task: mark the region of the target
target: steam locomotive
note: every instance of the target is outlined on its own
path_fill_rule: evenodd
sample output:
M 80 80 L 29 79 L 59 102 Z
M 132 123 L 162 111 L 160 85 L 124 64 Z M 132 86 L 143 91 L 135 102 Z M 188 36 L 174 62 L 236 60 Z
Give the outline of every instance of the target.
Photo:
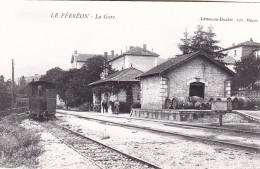
M 57 96 L 56 84 L 52 83 L 53 82 L 41 81 L 34 81 L 30 83 L 29 84 L 29 89 L 28 93 L 29 97 L 29 113 L 31 117 L 42 120 L 42 119 L 47 118 L 53 117 L 55 115 L 56 111 L 56 94 Z

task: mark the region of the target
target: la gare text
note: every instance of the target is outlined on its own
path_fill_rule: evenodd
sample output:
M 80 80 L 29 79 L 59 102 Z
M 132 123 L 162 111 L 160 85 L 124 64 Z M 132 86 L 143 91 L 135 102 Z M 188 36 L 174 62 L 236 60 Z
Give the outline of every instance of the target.
M 64 13 L 51 13 L 51 18 L 62 18 L 67 19 L 65 18 L 70 19 L 109 19 L 107 20 L 112 19 L 116 19 L 116 16 L 108 14 L 93 14 L 93 15 L 86 13 L 72 13 L 66 12 Z
M 229 18 L 228 18 L 221 17 L 217 18 L 203 17 L 202 16 L 200 20 L 203 21 L 216 21 L 231 22 L 258 22 L 258 21 L 257 19 L 247 18 L 235 18 L 237 19 Z

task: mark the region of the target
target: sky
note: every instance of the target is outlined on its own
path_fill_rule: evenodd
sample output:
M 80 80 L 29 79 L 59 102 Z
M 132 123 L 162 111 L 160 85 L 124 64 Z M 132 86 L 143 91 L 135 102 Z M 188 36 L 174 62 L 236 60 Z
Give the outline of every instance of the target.
M 256 42 L 260 42 L 260 14 L 259 16 L 260 3 L 223 3 L 201 2 L 118 2 L 108 1 L 104 2 L 78 1 L 14 1 L 0 0 L 0 20 L 1 24 L 0 29 L 0 75 L 4 75 L 5 80 L 11 78 L 11 60 L 14 59 L 15 63 L 15 78 L 22 76 L 31 76 L 37 74 L 45 74 L 47 70 L 57 67 L 67 70 L 72 67 L 70 62 L 72 54 L 76 49 L 80 53 L 97 54 L 110 53 L 112 49 L 118 54 L 125 51 L 130 46 L 142 46 L 147 43 L 147 49 L 152 50 L 163 58 L 169 58 L 181 53 L 177 47 L 186 29 L 191 35 L 196 29 L 197 25 L 201 24 L 205 27 L 212 26 L 216 35 L 216 39 L 220 41 L 219 45 L 224 48 L 230 46 L 234 43 L 239 43 L 247 41 L 251 38 Z M 89 18 L 69 18 L 69 14 L 79 14 Z M 205 21 L 200 18 L 217 18 L 219 21 Z M 233 21 L 220 21 L 220 18 L 233 19 Z M 258 20 L 255 22 L 247 22 L 247 19 Z M 237 19 L 243 19 L 244 22 L 238 22 Z M 96 15 L 101 17 L 101 19 L 95 19 Z M 109 20 L 103 16 L 111 16 Z M 54 16 L 57 12 L 57 18 L 50 16 Z

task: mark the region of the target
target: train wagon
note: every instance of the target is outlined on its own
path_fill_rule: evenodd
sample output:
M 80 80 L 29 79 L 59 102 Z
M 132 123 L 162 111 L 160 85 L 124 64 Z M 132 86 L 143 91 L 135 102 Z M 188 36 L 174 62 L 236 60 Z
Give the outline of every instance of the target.
M 30 83 L 29 84 L 29 89 L 28 93 L 29 97 L 29 111 L 30 115 L 34 118 L 40 119 L 49 118 L 55 115 L 56 111 L 56 96 L 57 92 L 56 88 L 56 84 L 50 82 L 42 81 L 34 81 Z

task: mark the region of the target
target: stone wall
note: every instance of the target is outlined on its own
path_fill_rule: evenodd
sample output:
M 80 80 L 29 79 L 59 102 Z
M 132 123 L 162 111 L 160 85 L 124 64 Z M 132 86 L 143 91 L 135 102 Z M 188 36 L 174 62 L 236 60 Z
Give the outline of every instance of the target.
M 160 82 L 161 78 L 158 76 L 153 76 L 149 77 L 141 79 L 141 85 L 142 95 L 141 108 L 151 108 L 149 109 L 158 108 L 162 108 L 161 98 L 161 94 L 159 93 L 161 92 L 160 87 Z
M 195 118 L 200 118 L 207 114 L 207 115 L 211 113 L 211 111 L 207 110 L 182 110 L 164 109 L 135 109 L 137 108 L 133 109 L 132 108 L 130 116 L 133 117 L 145 118 L 159 120 L 179 121 L 191 121 Z

